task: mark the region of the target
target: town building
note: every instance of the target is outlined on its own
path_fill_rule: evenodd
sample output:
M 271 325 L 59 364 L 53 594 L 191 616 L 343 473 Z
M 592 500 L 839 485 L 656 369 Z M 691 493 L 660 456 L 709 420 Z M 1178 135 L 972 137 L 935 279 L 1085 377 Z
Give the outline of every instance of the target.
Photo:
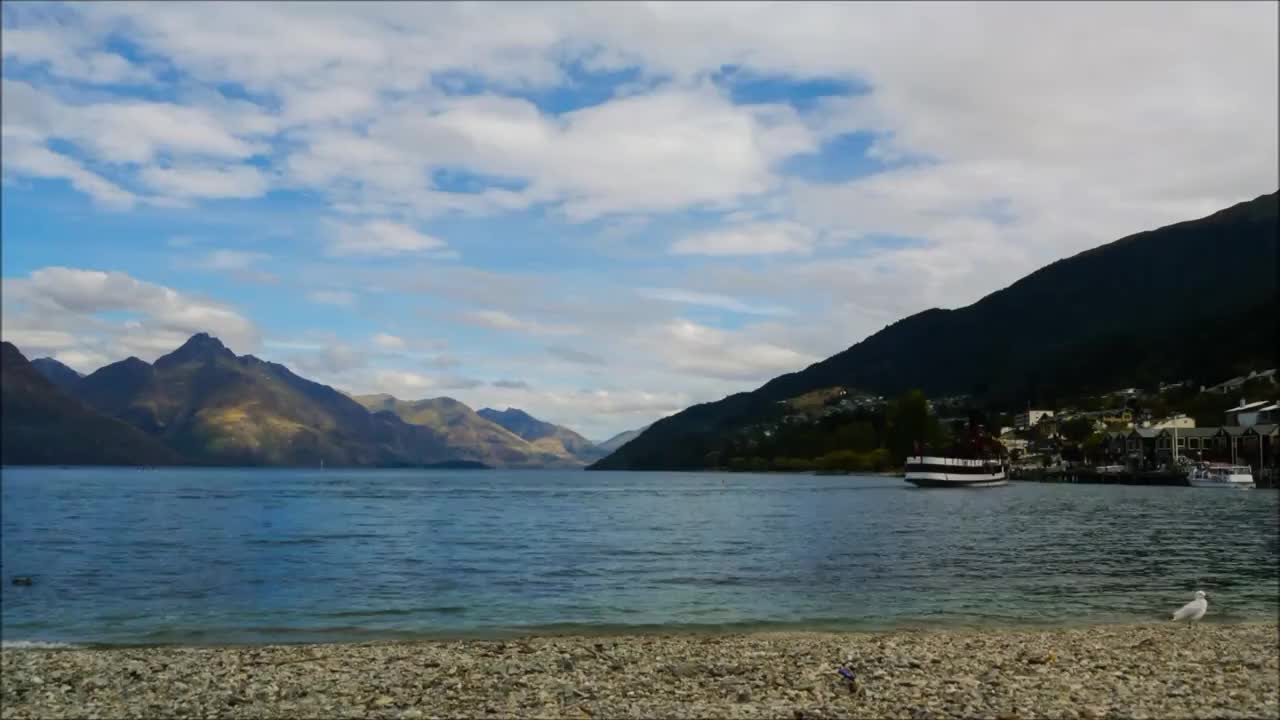
M 1055 411 L 1049 410 L 1033 410 L 1029 409 L 1025 412 L 1015 415 L 1014 420 L 1015 427 L 1019 429 L 1029 429 L 1033 427 L 1046 417 L 1053 417 Z
M 1225 425 L 1234 426 L 1246 426 L 1258 424 L 1268 424 L 1276 422 L 1280 405 L 1267 400 L 1248 403 L 1242 399 L 1240 405 L 1225 411 Z
M 1143 423 L 1142 426 L 1158 429 L 1174 428 L 1185 429 L 1195 428 L 1196 426 L 1194 419 L 1184 414 L 1177 414 Z

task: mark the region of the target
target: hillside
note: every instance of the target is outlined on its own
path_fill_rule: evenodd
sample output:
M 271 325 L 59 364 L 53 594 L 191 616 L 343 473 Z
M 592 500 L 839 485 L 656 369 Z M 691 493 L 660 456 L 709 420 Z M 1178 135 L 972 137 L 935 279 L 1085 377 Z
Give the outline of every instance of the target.
M 4 341 L 0 347 L 0 463 L 8 465 L 38 464 L 99 465 L 165 465 L 182 463 L 182 458 L 161 443 L 123 422 L 104 416 L 65 394 L 32 365 L 13 344 Z
M 643 433 L 649 427 L 647 425 L 641 428 L 621 432 L 598 444 L 597 449 L 603 453 L 611 453 L 629 442 Z
M 45 357 L 29 361 L 31 366 L 55 386 L 64 391 L 70 391 L 80 380 L 83 376 L 78 372 L 64 364 L 52 358 Z
M 585 463 L 559 446 L 536 445 L 482 416 L 463 403 L 447 397 L 410 401 L 404 401 L 385 394 L 355 396 L 353 399 L 371 411 L 383 411 L 393 413 L 407 424 L 426 427 L 439 434 L 457 457 L 499 467 L 576 467 Z
M 601 458 L 605 453 L 599 450 L 596 445 L 579 434 L 567 428 L 540 420 L 519 409 L 511 408 L 501 411 L 490 408 L 484 408 L 477 412 L 482 417 L 499 425 L 522 438 L 543 452 L 575 458 L 582 462 L 589 462 Z
M 1269 194 L 1196 220 L 1139 233 L 1051 264 L 963 309 L 931 309 L 898 321 L 844 351 L 803 370 L 776 378 L 757 389 L 693 407 L 663 420 L 591 468 L 596 469 L 690 469 L 706 467 L 740 428 L 777 413 L 777 403 L 825 388 L 850 387 L 890 396 L 918 387 L 931 397 L 967 393 L 993 404 L 1015 407 L 1027 402 L 1052 405 L 1057 396 L 1152 383 L 1165 378 L 1198 378 L 1210 383 L 1254 367 L 1271 366 L 1277 344 L 1277 194 Z

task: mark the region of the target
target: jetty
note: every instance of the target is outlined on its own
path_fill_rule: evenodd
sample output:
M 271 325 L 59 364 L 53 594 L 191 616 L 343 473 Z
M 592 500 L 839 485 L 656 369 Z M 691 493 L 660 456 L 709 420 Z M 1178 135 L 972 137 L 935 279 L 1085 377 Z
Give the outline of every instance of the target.
M 1090 468 L 1014 472 L 1013 480 L 1052 483 L 1131 485 L 1180 486 L 1190 486 L 1185 473 L 1162 471 L 1141 471 L 1099 472 Z

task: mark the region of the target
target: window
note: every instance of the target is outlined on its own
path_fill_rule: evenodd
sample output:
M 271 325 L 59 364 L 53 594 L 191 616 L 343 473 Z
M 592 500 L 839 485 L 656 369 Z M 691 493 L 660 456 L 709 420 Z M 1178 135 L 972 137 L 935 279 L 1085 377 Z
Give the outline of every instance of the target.
M 1186 446 L 1186 438 L 1179 437 L 1177 440 L 1177 444 L 1179 448 L 1182 448 Z

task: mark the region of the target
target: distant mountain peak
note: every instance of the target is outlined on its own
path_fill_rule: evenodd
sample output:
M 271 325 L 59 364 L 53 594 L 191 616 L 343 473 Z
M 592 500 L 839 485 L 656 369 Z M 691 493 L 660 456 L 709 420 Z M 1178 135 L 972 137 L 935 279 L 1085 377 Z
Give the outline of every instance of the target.
M 166 366 L 194 361 L 212 359 L 220 357 L 235 359 L 235 354 L 230 350 L 218 339 L 206 333 L 202 332 L 192 336 L 181 346 L 172 352 L 156 360 L 156 366 Z
M 31 361 L 32 367 L 56 386 L 64 390 L 70 390 L 84 375 L 53 358 L 43 357 Z

